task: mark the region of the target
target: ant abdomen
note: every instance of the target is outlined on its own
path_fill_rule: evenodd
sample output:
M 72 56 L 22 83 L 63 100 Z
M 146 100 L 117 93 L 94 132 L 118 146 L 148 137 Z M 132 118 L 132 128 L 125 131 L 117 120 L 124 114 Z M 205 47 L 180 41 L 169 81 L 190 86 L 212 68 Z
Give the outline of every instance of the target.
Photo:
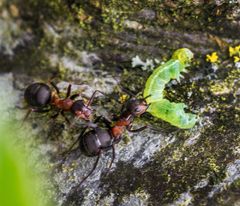
M 46 106 L 50 103 L 51 99 L 51 90 L 49 86 L 43 83 L 34 83 L 30 85 L 29 85 L 25 91 L 24 96 L 25 99 L 28 104 L 33 107 L 42 107 Z
M 112 140 L 111 136 L 110 135 L 107 130 L 102 130 L 104 129 L 97 128 L 97 129 L 89 131 L 89 132 L 85 134 L 83 138 L 80 139 L 80 148 L 83 153 L 87 156 L 95 156 L 99 155 L 100 151 L 103 150 L 107 150 L 111 148 Z

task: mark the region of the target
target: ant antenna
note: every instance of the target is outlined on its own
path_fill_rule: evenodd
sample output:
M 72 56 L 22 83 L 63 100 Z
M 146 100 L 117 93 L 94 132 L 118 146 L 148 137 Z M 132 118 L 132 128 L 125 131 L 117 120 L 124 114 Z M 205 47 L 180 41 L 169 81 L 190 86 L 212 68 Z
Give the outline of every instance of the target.
M 122 91 L 131 97 L 136 97 L 136 95 L 131 91 L 130 90 L 123 87 L 120 82 L 116 77 L 113 77 L 114 81 L 115 79 L 117 83 L 117 85 L 120 89 Z
M 153 95 L 151 95 L 151 94 L 143 98 L 145 100 Z

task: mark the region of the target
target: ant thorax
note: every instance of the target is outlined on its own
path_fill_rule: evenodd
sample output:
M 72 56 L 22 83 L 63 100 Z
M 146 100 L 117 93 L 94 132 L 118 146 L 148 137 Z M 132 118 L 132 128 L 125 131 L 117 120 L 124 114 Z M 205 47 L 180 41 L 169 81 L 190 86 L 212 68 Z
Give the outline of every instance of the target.
M 53 92 L 52 97 L 51 104 L 56 106 L 56 107 L 65 111 L 69 111 L 71 108 L 73 104 L 73 101 L 70 99 L 69 98 L 65 99 L 61 99 L 57 94 Z
M 123 126 L 117 125 L 116 125 L 112 127 L 111 132 L 114 139 L 119 139 L 125 130 L 125 126 L 121 125 Z

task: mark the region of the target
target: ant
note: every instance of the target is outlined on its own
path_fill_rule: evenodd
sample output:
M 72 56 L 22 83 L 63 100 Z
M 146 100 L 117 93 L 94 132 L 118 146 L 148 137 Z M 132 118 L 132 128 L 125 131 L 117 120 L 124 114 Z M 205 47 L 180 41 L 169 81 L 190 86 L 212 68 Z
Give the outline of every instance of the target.
M 127 130 L 130 132 L 139 132 L 147 128 L 147 125 L 137 129 L 132 130 L 132 125 L 134 118 L 140 116 L 147 111 L 149 105 L 146 101 L 146 98 L 139 99 L 132 97 L 124 104 L 121 111 L 120 116 L 116 118 L 116 121 L 112 124 L 109 120 L 102 116 L 97 117 L 94 123 L 99 122 L 101 118 L 106 126 L 105 129 L 99 127 L 94 124 L 86 126 L 83 130 L 79 136 L 77 140 L 71 147 L 68 151 L 70 151 L 77 142 L 79 142 L 79 149 L 87 156 L 92 157 L 97 156 L 96 162 L 95 162 L 93 167 L 89 173 L 81 180 L 79 186 L 93 173 L 96 168 L 100 158 L 102 152 L 112 149 L 112 157 L 109 168 L 110 169 L 115 158 L 115 144 L 119 143 L 125 130 Z M 88 127 L 93 127 L 90 131 L 86 132 Z
M 65 98 L 60 98 L 60 92 L 57 86 L 51 81 L 49 82 L 56 91 L 52 91 L 48 85 L 43 83 L 34 83 L 28 86 L 25 91 L 24 97 L 30 108 L 25 117 L 24 120 L 25 121 L 31 112 L 36 112 L 43 113 L 48 112 L 52 109 L 55 108 L 59 111 L 54 115 L 50 118 L 56 118 L 60 114 L 64 117 L 68 124 L 70 124 L 70 122 L 66 116 L 65 116 L 64 112 L 71 112 L 79 119 L 83 119 L 89 121 L 92 117 L 93 110 L 90 107 L 98 91 L 100 94 L 104 94 L 98 90 L 94 91 L 86 105 L 83 100 L 78 100 L 74 101 L 80 94 L 75 94 L 71 95 L 71 84 L 69 84 L 67 90 Z

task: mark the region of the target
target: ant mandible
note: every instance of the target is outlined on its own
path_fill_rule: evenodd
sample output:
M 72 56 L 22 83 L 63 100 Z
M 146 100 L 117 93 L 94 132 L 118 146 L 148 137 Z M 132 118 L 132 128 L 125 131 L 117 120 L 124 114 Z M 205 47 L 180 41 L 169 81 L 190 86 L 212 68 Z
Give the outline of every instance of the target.
M 103 94 L 101 91 L 97 90 L 93 93 L 86 105 L 83 100 L 79 100 L 73 101 L 80 95 L 78 94 L 71 95 L 71 84 L 69 84 L 67 90 L 65 98 L 60 98 L 60 92 L 57 86 L 51 81 L 49 82 L 56 91 L 52 91 L 48 85 L 43 83 L 34 83 L 28 86 L 25 91 L 24 96 L 25 99 L 30 108 L 25 117 L 24 120 L 25 121 L 31 112 L 36 112 L 43 113 L 48 112 L 55 107 L 59 111 L 51 118 L 56 118 L 60 114 L 64 117 L 66 121 L 70 124 L 70 122 L 66 116 L 65 116 L 64 112 L 72 112 L 78 119 L 91 120 L 93 111 L 90 107 L 97 93 L 98 92 Z
M 112 149 L 112 157 L 109 168 L 110 169 L 115 158 L 115 144 L 119 143 L 125 130 L 127 130 L 130 132 L 138 132 L 143 130 L 147 128 L 147 125 L 137 129 L 132 130 L 132 124 L 135 117 L 138 117 L 144 113 L 145 113 L 149 106 L 146 101 L 146 98 L 138 99 L 134 97 L 129 99 L 123 107 L 120 115 L 113 124 L 108 120 L 101 116 L 97 118 L 94 122 L 95 123 L 99 122 L 102 118 L 104 124 L 106 125 L 106 129 L 100 128 L 96 124 L 85 127 L 79 136 L 77 140 L 71 147 L 68 151 L 70 151 L 77 142 L 79 142 L 79 147 L 82 152 L 87 156 L 92 157 L 97 156 L 96 162 L 95 162 L 93 167 L 89 173 L 81 180 L 79 186 L 93 173 L 96 168 L 100 158 L 102 152 Z M 93 127 L 90 131 L 86 132 L 88 127 Z

